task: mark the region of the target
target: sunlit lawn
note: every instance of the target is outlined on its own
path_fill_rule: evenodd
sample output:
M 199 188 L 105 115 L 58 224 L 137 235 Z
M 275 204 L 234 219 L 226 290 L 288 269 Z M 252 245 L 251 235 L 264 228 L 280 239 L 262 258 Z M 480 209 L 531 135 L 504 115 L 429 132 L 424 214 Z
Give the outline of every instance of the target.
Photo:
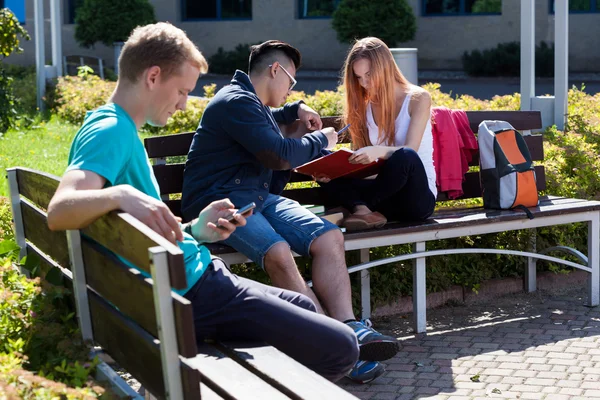
M 0 137 L 0 196 L 8 196 L 8 184 L 6 178 L 6 169 L 15 166 L 27 167 L 61 176 L 66 168 L 70 146 L 71 142 L 79 127 L 53 118 L 49 121 L 42 122 L 27 129 L 19 131 L 9 131 Z

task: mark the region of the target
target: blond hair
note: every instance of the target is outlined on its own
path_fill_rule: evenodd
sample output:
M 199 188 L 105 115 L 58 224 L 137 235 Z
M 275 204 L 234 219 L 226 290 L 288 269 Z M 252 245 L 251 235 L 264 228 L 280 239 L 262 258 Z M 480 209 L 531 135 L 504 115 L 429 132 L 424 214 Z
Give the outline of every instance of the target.
M 389 49 L 385 43 L 376 37 L 367 37 L 356 41 L 349 53 L 344 64 L 344 71 L 343 84 L 345 91 L 344 120 L 352 125 L 349 129 L 354 149 L 357 149 L 371 145 L 366 124 L 366 109 L 369 101 L 379 105 L 377 115 L 374 115 L 379 128 L 379 135 L 385 134 L 384 140 L 379 141 L 389 146 L 393 145 L 395 133 L 395 103 L 394 82 L 399 83 L 408 94 L 410 90 L 410 85 L 397 66 Z M 354 63 L 362 58 L 370 61 L 370 78 L 369 91 L 362 87 L 354 73 L 353 68 Z
M 119 80 L 126 80 L 134 84 L 143 72 L 154 65 L 161 68 L 161 76 L 166 80 L 175 73 L 187 61 L 199 69 L 201 73 L 207 73 L 208 65 L 203 55 L 182 30 L 168 23 L 160 22 L 135 28 L 130 35 L 124 45 L 118 61 L 119 69 Z

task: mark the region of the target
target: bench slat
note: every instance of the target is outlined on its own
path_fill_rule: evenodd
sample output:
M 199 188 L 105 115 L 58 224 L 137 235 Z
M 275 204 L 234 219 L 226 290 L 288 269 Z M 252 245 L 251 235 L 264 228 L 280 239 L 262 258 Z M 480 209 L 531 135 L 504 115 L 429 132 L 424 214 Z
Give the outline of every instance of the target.
M 115 305 L 120 311 L 134 320 L 154 337 L 158 337 L 158 333 L 151 279 L 146 280 L 140 272 L 127 266 L 104 248 L 84 238 L 81 243 L 86 277 L 88 286 L 94 290 L 110 303 Z M 179 353 L 185 357 L 194 357 L 197 353 L 192 306 L 190 302 L 172 292 L 172 297 L 175 322 L 177 329 Z
M 500 120 L 508 122 L 517 130 L 527 130 L 542 129 L 542 123 L 540 111 L 466 111 L 472 131 L 477 132 L 480 123 L 485 120 Z
M 157 136 L 144 139 L 144 144 L 149 158 L 159 158 L 173 156 L 186 155 L 188 152 L 192 142 L 193 136 L 195 132 L 186 132 L 184 133 L 161 136 Z
M 186 282 L 183 253 L 179 248 L 129 214 L 116 212 L 112 212 L 100 218 L 90 225 L 81 232 L 116 254 L 120 255 L 142 270 L 150 274 L 150 265 L 148 249 L 155 246 L 162 246 L 168 253 L 169 270 L 172 288 L 181 289 L 186 288 Z
M 429 219 L 420 223 L 389 223 L 382 228 L 375 230 L 353 232 L 344 234 L 345 241 L 362 239 L 379 238 L 392 235 L 426 231 L 432 230 L 433 225 L 437 231 L 444 229 L 489 224 L 496 222 L 512 221 L 527 218 L 524 212 L 519 210 L 493 210 L 476 207 L 470 209 L 459 209 L 449 213 L 440 214 L 436 213 Z M 539 207 L 529 208 L 533 216 L 537 218 L 600 210 L 600 202 L 577 199 L 562 199 L 541 197 Z
M 90 311 L 94 333 L 94 338 L 113 359 L 122 367 L 138 379 L 143 386 L 157 397 L 164 398 L 165 392 L 159 346 L 158 341 L 141 328 L 126 318 L 99 296 L 92 291 L 88 291 L 90 303 Z M 184 388 L 194 387 L 198 390 L 185 393 L 185 400 L 200 400 L 199 386 L 200 382 L 199 374 L 194 371 L 190 372 L 188 366 L 183 363 L 181 369 Z
M 47 222 L 47 217 L 46 213 L 32 204 L 28 199 L 21 198 L 21 206 L 24 228 L 25 238 L 32 243 L 43 252 L 55 260 L 59 265 L 69 267 L 70 263 L 69 261 L 67 240 L 64 232 L 51 231 L 48 227 Z
M 306 399 L 314 399 L 318 398 L 329 399 L 356 399 L 356 397 L 345 391 L 289 357 L 271 346 L 249 346 L 232 343 L 218 343 L 217 348 L 236 360 L 254 373 L 262 377 L 291 398 Z
M 34 204 L 39 205 L 42 209 L 46 210 L 50 201 L 56 190 L 59 184 L 59 178 L 54 175 L 33 170 L 26 168 L 19 167 L 16 168 L 20 194 L 25 197 L 31 200 Z
M 233 399 L 288 399 L 288 397 L 229 357 L 211 344 L 204 343 L 199 346 L 199 353 L 195 358 L 184 360 L 186 364 L 200 372 L 202 384 L 207 386 L 216 393 L 224 398 Z

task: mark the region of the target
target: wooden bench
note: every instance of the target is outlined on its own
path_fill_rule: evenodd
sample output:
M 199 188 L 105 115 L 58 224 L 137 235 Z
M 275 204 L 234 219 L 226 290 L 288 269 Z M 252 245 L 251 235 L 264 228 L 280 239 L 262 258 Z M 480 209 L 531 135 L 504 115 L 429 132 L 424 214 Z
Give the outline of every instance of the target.
M 437 210 L 432 217 L 421 223 L 389 223 L 382 228 L 344 234 L 346 250 L 360 250 L 360 264 L 348 267 L 349 273 L 360 272 L 362 317 L 369 318 L 371 313 L 369 269 L 376 266 L 413 259 L 413 297 L 414 325 L 416 332 L 424 332 L 426 328 L 426 257 L 443 255 L 472 253 L 485 254 L 509 254 L 527 257 L 527 265 L 525 269 L 525 290 L 533 292 L 536 288 L 536 259 L 559 263 L 589 272 L 588 304 L 595 306 L 600 303 L 599 258 L 600 202 L 551 196 L 542 196 L 538 207 L 531 209 L 535 219 L 528 219 L 522 211 L 502 210 L 491 210 L 480 207 L 445 207 Z M 503 249 L 451 249 L 427 251 L 426 245 L 428 241 L 558 225 L 587 221 L 589 229 L 587 258 L 576 250 L 560 246 L 538 251 L 534 248 L 527 252 Z M 145 146 L 150 159 L 165 202 L 176 215 L 181 215 L 179 199 L 170 199 L 169 195 L 181 193 L 182 188 L 184 163 L 167 163 L 167 157 L 187 155 L 194 132 L 145 139 Z M 467 111 L 471 129 L 476 133 L 480 122 L 484 120 L 505 120 L 517 129 L 523 132 L 542 128 L 540 111 Z M 545 173 L 542 135 L 527 135 L 525 138 L 533 159 L 536 163 L 537 186 L 539 191 L 545 190 Z M 369 262 L 369 248 L 413 243 L 413 253 Z M 283 194 L 304 204 L 324 204 L 320 191 L 317 187 L 285 190 Z M 465 177 L 462 199 L 481 197 L 479 172 L 468 172 Z M 245 256 L 224 245 L 213 245 L 210 250 L 232 264 L 248 261 Z M 549 251 L 558 252 L 563 251 L 579 257 L 580 264 L 547 255 Z M 340 129 L 340 119 L 336 117 L 323 118 L 324 125 Z M 298 122 L 292 126 L 283 129 L 285 134 L 298 135 Z M 294 174 L 290 182 L 300 182 L 310 180 L 306 175 Z M 442 192 L 438 197 L 438 201 L 448 201 Z M 471 165 L 478 166 L 479 160 L 476 156 Z
M 259 343 L 196 343 L 191 302 L 171 291 L 171 286 L 177 289 L 186 287 L 183 255 L 180 249 L 127 213 L 113 212 L 99 219 L 81 231 L 53 232 L 48 229 L 46 209 L 59 183 L 58 177 L 24 168 L 11 168 L 8 174 L 16 236 L 22 256 L 36 254 L 41 260 L 43 274 L 52 269 L 59 271 L 66 286 L 71 288 L 83 339 L 94 342 L 137 380 L 154 396 L 161 399 L 334 399 L 356 399 L 351 395 L 272 347 Z M 104 362 L 98 368 L 98 380 L 108 380 L 122 397 L 141 398 Z M 138 270 L 129 268 L 116 254 L 152 275 L 152 279 L 144 278 Z

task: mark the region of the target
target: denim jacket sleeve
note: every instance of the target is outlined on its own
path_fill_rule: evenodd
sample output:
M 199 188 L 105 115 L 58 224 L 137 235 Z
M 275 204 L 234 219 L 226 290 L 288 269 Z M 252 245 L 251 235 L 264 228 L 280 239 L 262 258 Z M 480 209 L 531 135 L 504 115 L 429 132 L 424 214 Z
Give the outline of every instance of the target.
M 303 104 L 305 102 L 303 100 L 299 100 L 292 103 L 286 103 L 283 107 L 272 109 L 273 115 L 277 123 L 284 124 L 290 124 L 294 122 L 298 117 L 298 111 L 300 104 Z
M 274 170 L 285 170 L 297 167 L 313 159 L 328 144 L 327 137 L 319 131 L 307 134 L 299 139 L 284 138 L 266 113 L 267 111 L 260 102 L 249 96 L 237 96 L 227 102 L 227 111 L 224 116 L 223 127 L 230 136 L 251 153 L 267 168 Z

